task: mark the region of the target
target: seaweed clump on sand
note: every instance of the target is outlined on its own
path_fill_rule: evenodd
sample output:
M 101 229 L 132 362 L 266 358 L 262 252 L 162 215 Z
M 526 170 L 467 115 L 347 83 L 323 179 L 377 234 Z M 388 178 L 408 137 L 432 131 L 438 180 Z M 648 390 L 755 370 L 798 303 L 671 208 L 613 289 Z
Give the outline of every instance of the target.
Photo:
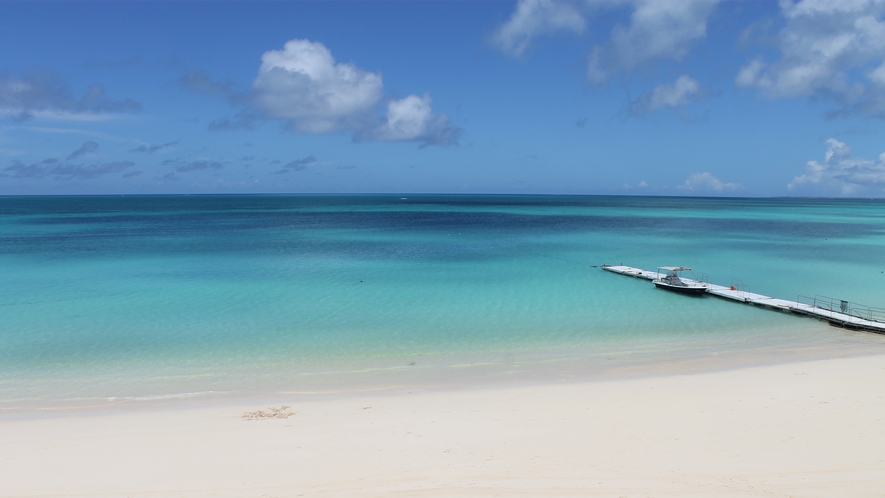
M 249 412 L 245 412 L 242 416 L 243 419 L 248 420 L 275 419 L 286 419 L 289 417 L 297 414 L 297 412 L 290 410 L 291 406 L 284 405 L 278 408 L 274 407 L 270 407 L 266 410 L 260 410 Z

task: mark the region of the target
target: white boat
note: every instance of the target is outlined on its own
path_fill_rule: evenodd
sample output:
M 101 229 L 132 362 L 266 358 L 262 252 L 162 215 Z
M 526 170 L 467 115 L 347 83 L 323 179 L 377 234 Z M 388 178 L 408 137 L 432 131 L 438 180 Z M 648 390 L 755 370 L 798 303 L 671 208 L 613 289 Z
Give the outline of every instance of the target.
M 691 268 L 679 266 L 680 267 L 658 267 L 658 276 L 653 281 L 654 285 L 659 288 L 681 293 L 695 295 L 702 295 L 708 290 L 705 284 L 694 281 L 686 282 L 680 278 L 679 273 L 683 271 L 691 271 Z

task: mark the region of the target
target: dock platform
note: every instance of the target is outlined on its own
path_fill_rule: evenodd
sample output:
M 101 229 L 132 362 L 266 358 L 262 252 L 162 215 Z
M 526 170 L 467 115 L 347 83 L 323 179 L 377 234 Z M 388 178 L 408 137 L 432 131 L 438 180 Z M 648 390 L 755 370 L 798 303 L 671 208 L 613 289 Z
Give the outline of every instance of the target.
M 704 285 L 707 293 L 724 299 L 796 315 L 814 318 L 828 322 L 832 326 L 854 330 L 862 330 L 885 334 L 885 309 L 872 308 L 843 301 L 819 296 L 813 298 L 800 296 L 796 301 L 791 301 L 749 292 L 730 286 L 724 286 L 681 277 L 686 283 Z M 650 281 L 664 275 L 657 272 L 621 265 L 602 265 L 603 270 L 622 275 L 646 279 Z

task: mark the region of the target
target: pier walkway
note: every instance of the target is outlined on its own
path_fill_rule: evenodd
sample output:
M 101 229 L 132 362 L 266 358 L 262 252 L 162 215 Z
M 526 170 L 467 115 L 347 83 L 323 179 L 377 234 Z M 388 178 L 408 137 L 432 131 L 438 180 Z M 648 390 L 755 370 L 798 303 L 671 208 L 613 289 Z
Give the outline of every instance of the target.
M 684 281 L 691 284 L 700 284 L 706 286 L 706 293 L 725 299 L 801 316 L 805 316 L 823 320 L 834 326 L 854 330 L 863 330 L 885 334 L 885 309 L 874 308 L 825 297 L 817 296 L 813 298 L 801 296 L 794 302 L 749 292 L 732 286 L 725 286 L 679 277 Z M 603 265 L 602 269 L 613 273 L 651 280 L 658 278 L 660 273 L 621 265 Z

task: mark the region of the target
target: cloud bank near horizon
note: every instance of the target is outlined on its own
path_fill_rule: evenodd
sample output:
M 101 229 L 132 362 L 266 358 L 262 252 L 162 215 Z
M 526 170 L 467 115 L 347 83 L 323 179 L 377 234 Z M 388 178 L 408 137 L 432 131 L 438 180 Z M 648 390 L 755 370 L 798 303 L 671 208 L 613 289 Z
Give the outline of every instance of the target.
M 114 114 L 135 112 L 141 110 L 141 104 L 133 99 L 115 100 L 107 96 L 105 87 L 100 83 L 93 83 L 81 97 L 75 96 L 69 83 L 60 75 L 52 70 L 31 69 L 18 76 L 7 74 L 0 74 L 0 114 L 18 122 L 27 121 L 37 117 L 73 121 L 84 121 L 104 119 Z
M 833 138 L 826 140 L 826 150 L 823 163 L 816 160 L 808 161 L 805 166 L 806 172 L 802 175 L 795 177 L 788 185 L 788 189 L 792 191 L 807 186 L 818 186 L 826 189 L 837 190 L 843 195 L 851 195 L 876 190 L 881 194 L 885 185 L 885 151 L 875 160 L 851 157 L 851 148 L 845 143 Z

